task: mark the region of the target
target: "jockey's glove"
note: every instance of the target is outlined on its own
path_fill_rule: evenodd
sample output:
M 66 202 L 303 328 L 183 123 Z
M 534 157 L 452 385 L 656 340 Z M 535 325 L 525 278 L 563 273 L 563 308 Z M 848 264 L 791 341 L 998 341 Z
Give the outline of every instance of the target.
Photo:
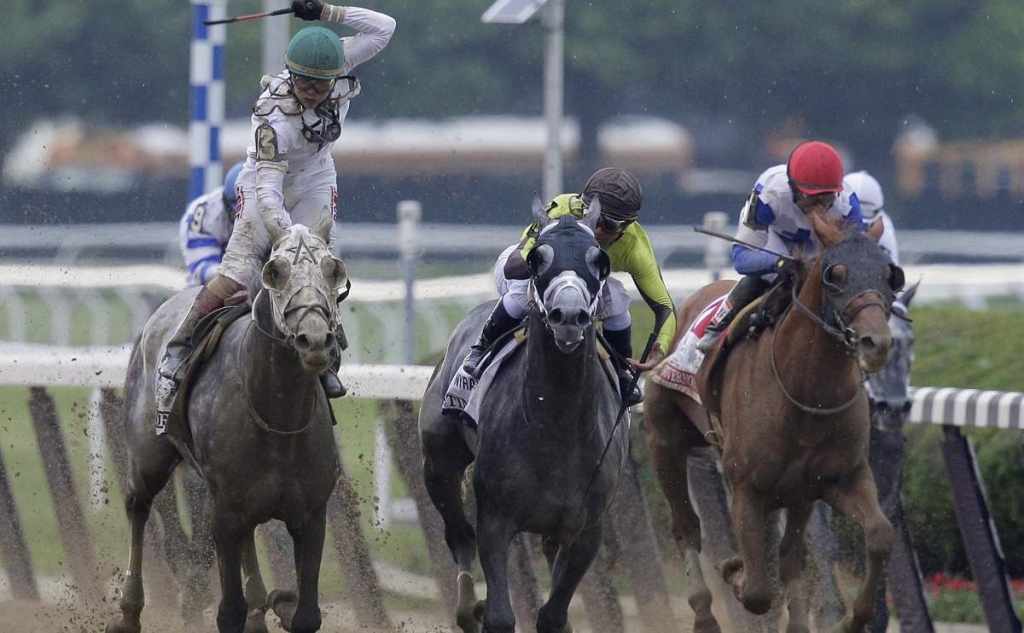
M 320 0 L 293 0 L 291 7 L 295 16 L 303 20 L 310 21 L 314 21 L 320 19 L 324 9 L 324 3 Z
M 794 275 L 796 271 L 795 260 L 791 259 L 792 258 L 779 257 L 775 262 L 773 266 L 773 271 L 780 274 L 787 275 Z

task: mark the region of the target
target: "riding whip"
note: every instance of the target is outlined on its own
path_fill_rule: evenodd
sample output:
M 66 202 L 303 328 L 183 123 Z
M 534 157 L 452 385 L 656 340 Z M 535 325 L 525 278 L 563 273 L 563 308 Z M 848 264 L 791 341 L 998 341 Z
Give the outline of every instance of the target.
M 622 396 L 623 401 L 604 448 L 593 473 L 584 491 L 580 507 L 577 512 L 577 517 L 582 510 L 585 501 L 593 482 L 596 477 L 613 440 L 617 429 L 625 413 L 629 409 L 628 400 L 628 394 L 632 394 L 638 383 L 640 375 L 639 369 L 632 372 L 632 379 L 627 389 L 623 391 Z M 657 340 L 657 332 L 652 332 L 646 345 L 640 360 L 640 364 L 646 363 L 650 355 Z
M 291 8 L 285 8 L 264 13 L 252 14 L 217 20 L 204 20 L 203 24 L 207 26 L 221 24 L 225 24 L 268 17 L 272 16 L 290 14 L 294 13 Z
M 735 243 L 744 247 L 760 251 L 791 261 L 798 261 L 794 257 L 778 253 L 768 249 L 754 245 L 729 235 L 705 228 L 701 226 L 694 226 L 694 231 Z

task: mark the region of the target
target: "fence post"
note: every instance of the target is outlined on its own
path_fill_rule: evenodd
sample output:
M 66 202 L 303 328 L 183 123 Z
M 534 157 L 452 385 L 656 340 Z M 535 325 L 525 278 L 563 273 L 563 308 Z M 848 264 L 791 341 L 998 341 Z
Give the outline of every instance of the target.
M 721 270 L 729 265 L 729 243 L 721 239 L 705 236 L 704 265 L 711 273 L 713 282 L 719 280 L 721 276 Z M 704 214 L 702 226 L 706 229 L 718 232 L 724 232 L 727 227 L 729 216 L 724 212 L 710 212 Z
M 989 630 L 1000 633 L 1021 633 L 1022 625 L 1015 611 L 1007 575 L 1007 568 L 996 529 L 989 510 L 982 480 L 970 441 L 955 426 L 943 425 L 944 437 L 942 448 L 954 497 L 956 514 L 972 573 L 976 581 Z
M 97 567 L 81 503 L 78 498 L 68 453 L 60 426 L 56 406 L 52 397 L 43 387 L 30 387 L 29 407 L 36 433 L 39 447 L 53 501 L 67 567 L 70 576 L 79 589 L 80 595 L 90 601 L 99 599 L 103 595 L 96 575 Z
M 6 571 L 12 595 L 15 599 L 38 601 L 40 596 L 34 574 L 30 555 L 21 526 L 17 509 L 7 476 L 2 451 L 0 451 L 0 562 Z

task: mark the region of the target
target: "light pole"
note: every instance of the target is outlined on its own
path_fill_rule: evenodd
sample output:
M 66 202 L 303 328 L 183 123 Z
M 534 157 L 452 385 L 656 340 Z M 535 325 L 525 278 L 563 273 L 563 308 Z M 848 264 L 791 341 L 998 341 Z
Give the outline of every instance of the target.
M 545 200 L 549 200 L 563 191 L 563 162 L 561 136 L 564 111 L 564 0 L 496 0 L 482 16 L 482 22 L 501 24 L 521 24 L 527 21 L 540 9 L 544 9 L 541 19 L 544 32 L 544 68 L 543 79 L 544 97 L 543 102 L 547 133 L 547 138 L 543 169 L 543 185 L 542 190 Z

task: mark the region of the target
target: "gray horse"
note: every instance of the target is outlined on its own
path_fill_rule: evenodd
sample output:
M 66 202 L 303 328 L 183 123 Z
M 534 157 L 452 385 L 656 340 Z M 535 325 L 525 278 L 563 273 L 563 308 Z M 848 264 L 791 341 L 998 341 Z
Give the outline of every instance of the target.
M 506 359 L 498 370 L 480 408 L 478 432 L 468 428 L 459 416 L 442 413 L 441 406 L 448 386 L 490 312 L 493 303 L 477 307 L 457 327 L 425 393 L 419 420 L 426 487 L 445 524 L 445 538 L 459 568 L 457 622 L 464 632 L 478 633 L 482 621 L 484 633 L 514 633 L 515 619 L 510 602 L 507 569 L 510 542 L 520 531 L 540 534 L 553 583 L 548 601 L 538 610 L 537 633 L 571 631 L 566 614 L 572 596 L 595 557 L 601 544 L 602 516 L 608 506 L 626 454 L 627 423 L 614 427 L 621 401 L 600 360 L 593 316 L 602 283 L 609 273 L 610 261 L 592 234 L 599 212 L 594 203 L 585 221 L 579 223 L 570 215 L 551 221 L 538 207 L 533 211 L 542 228 L 536 246 L 528 257 L 535 297 L 528 319 L 526 347 Z M 473 484 L 476 501 L 476 532 L 463 512 L 462 484 L 465 470 L 475 460 Z M 487 602 L 477 604 L 471 570 L 478 546 L 487 588 Z
M 270 231 L 274 249 L 262 272 L 262 290 L 253 302 L 252 318 L 235 320 L 223 333 L 218 348 L 199 372 L 188 406 L 188 420 L 194 443 L 194 458 L 208 486 L 210 524 L 216 546 L 222 597 L 216 617 L 220 633 L 264 632 L 264 606 L 269 602 L 287 631 L 308 632 L 319 631 L 318 581 L 325 534 L 326 506 L 341 470 L 329 406 L 317 376 L 328 367 L 335 344 L 336 291 L 346 283 L 345 265 L 328 251 L 329 221 L 311 230 L 299 225 Z M 128 453 L 128 491 L 126 506 L 131 528 L 131 550 L 120 604 L 121 614 L 107 625 L 107 633 L 139 633 L 144 597 L 142 578 L 143 532 L 153 501 L 183 457 L 166 437 L 155 435 L 154 373 L 168 337 L 194 297 L 194 291 L 184 291 L 165 302 L 148 321 L 130 359 L 125 390 L 125 424 Z M 294 542 L 298 595 L 274 591 L 269 600 L 256 563 L 254 527 L 271 519 L 283 520 Z

